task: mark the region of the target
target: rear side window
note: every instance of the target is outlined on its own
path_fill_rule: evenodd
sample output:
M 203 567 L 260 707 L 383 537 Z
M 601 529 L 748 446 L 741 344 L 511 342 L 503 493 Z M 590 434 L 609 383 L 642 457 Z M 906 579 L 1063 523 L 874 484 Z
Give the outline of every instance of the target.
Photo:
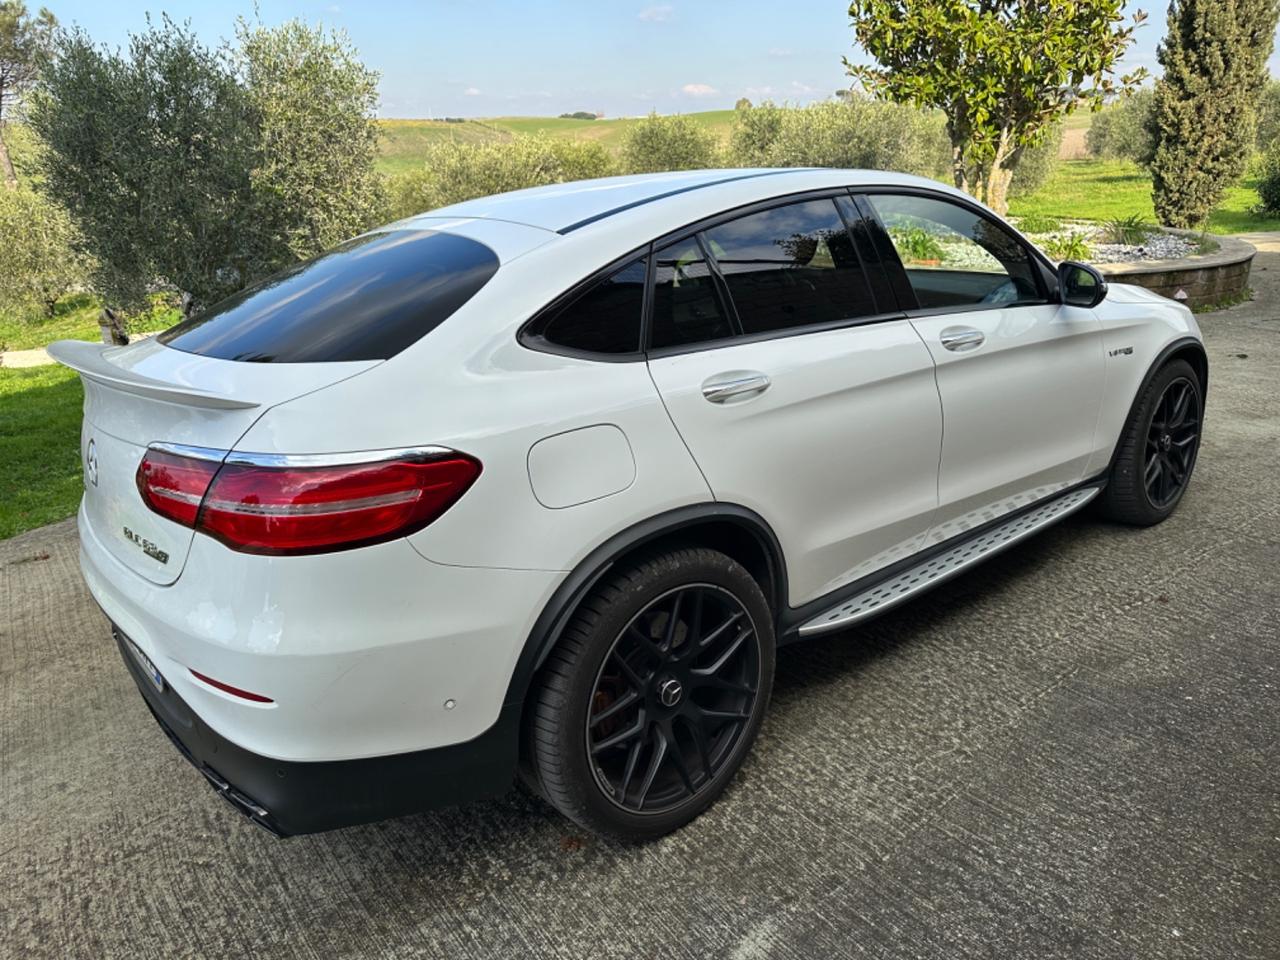
M 823 199 L 786 205 L 747 215 L 706 231 L 705 240 L 725 279 L 744 334 L 749 335 L 873 315 L 877 309 L 849 234 L 832 199 Z
M 654 348 L 669 347 L 725 338 L 733 335 L 734 330 L 722 304 L 706 258 L 696 236 L 667 246 L 655 254 L 656 267 L 651 341 Z
M 598 354 L 618 354 L 637 353 L 640 349 L 646 267 L 644 259 L 639 259 L 608 276 L 529 331 L 534 336 L 551 345 Z
M 290 267 L 162 333 L 159 341 L 178 350 L 218 359 L 277 363 L 377 360 L 391 358 L 439 325 L 470 299 L 498 271 L 498 256 L 485 245 L 458 235 L 426 230 L 399 230 L 362 236 L 349 241 L 316 258 Z

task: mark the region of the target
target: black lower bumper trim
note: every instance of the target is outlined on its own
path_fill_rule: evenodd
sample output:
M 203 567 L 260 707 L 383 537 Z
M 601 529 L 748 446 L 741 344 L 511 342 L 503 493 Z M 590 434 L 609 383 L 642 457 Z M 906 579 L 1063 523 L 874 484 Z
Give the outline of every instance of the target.
M 154 717 L 174 745 L 205 777 L 215 791 L 254 823 L 279 836 L 311 833 L 455 805 L 504 793 L 512 786 L 516 768 L 521 703 L 505 704 L 495 724 L 474 740 L 439 748 L 358 760 L 306 762 L 276 760 L 247 751 L 213 731 L 166 683 L 162 691 L 148 678 L 127 647 L 125 635 L 113 628 L 123 659 Z

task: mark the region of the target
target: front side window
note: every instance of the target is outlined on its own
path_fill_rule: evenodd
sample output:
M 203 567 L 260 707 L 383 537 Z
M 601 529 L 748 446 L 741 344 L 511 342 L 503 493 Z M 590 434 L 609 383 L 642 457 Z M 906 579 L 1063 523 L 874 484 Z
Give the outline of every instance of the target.
M 1003 306 L 1044 302 L 1036 267 L 1026 247 L 1006 228 L 955 203 L 928 197 L 872 194 L 867 197 L 891 239 L 921 308 L 948 308 L 968 306 Z
M 832 199 L 823 199 L 790 204 L 751 214 L 707 230 L 704 238 L 725 279 L 744 334 L 751 335 L 872 315 L 877 309 L 849 235 Z
M 640 258 L 607 277 L 555 313 L 534 334 L 551 345 L 600 354 L 625 354 L 639 351 L 646 270 L 645 261 Z
M 655 255 L 655 281 L 651 344 L 655 348 L 685 345 L 726 338 L 734 334 L 733 326 L 722 305 L 710 268 L 697 238 L 691 237 L 660 249 Z

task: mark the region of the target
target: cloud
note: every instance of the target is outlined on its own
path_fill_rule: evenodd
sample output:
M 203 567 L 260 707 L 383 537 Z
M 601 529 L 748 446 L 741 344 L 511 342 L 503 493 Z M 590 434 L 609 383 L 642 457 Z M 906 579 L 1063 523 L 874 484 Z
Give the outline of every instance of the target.
M 768 56 L 775 58 L 785 58 L 793 55 L 793 50 L 789 48 L 776 47 L 768 50 Z
M 791 91 L 797 94 L 807 95 L 818 92 L 818 88 L 809 85 L 797 80 L 792 80 L 790 84 Z
M 639 20 L 647 22 L 664 22 L 669 21 L 673 13 L 673 7 L 670 5 L 657 5 L 648 7 L 640 11 L 637 16 Z
M 469 86 L 463 91 L 463 95 L 472 97 L 481 95 L 481 91 L 477 88 L 473 86 Z
M 684 94 L 695 97 L 703 97 L 717 94 L 718 90 L 709 84 L 701 83 L 689 83 L 684 85 L 681 89 Z

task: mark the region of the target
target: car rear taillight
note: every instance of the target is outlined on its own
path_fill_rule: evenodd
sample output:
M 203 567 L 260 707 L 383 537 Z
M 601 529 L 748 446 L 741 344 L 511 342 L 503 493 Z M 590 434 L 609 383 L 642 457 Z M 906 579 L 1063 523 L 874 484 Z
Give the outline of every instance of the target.
M 151 449 L 139 467 L 137 481 L 144 500 L 157 513 L 212 536 L 239 552 L 276 555 L 320 553 L 386 541 L 415 532 L 439 517 L 462 496 L 482 471 L 479 461 L 457 452 L 429 459 L 409 458 L 354 464 L 315 466 L 270 466 L 234 462 L 221 465 Z M 201 485 L 202 469 L 207 476 Z

